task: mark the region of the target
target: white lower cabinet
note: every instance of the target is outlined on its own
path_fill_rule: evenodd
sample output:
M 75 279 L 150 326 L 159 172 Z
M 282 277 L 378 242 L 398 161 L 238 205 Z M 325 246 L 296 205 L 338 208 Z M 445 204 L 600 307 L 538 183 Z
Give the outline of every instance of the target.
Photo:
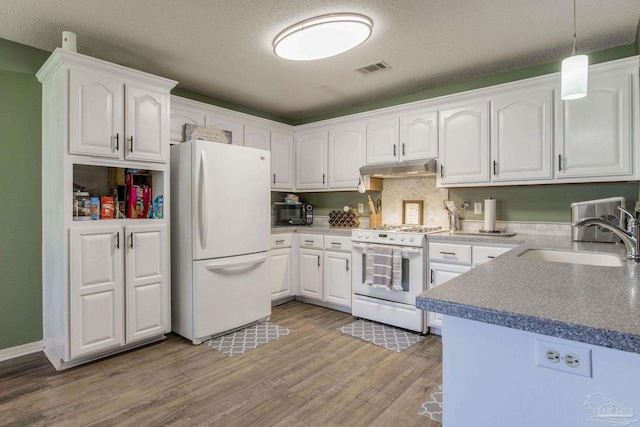
M 507 252 L 517 245 L 478 245 L 471 241 L 462 241 L 456 240 L 457 243 L 436 241 L 428 243 L 429 269 L 428 289 L 432 289 L 480 265 L 490 261 L 500 255 Z M 438 331 L 442 328 L 442 313 L 428 312 L 427 323 L 429 327 L 434 328 Z
M 351 237 L 326 235 L 324 238 L 324 248 L 323 301 L 351 308 L 352 278 L 351 266 L 352 261 L 351 254 L 352 246 Z
M 294 281 L 292 275 L 293 264 L 292 237 L 292 233 L 284 233 L 280 234 L 272 234 L 271 239 L 271 249 L 270 253 L 271 261 L 271 278 L 270 282 L 271 296 L 272 301 L 287 297 L 291 297 L 295 295 Z
M 349 312 L 351 305 L 351 252 L 352 246 L 350 237 L 342 236 L 311 234 L 299 233 L 298 238 L 298 254 L 297 267 L 298 289 L 296 294 L 309 300 L 333 308 Z
M 322 268 L 323 254 L 322 250 L 301 248 L 299 251 L 299 260 L 298 264 L 299 270 L 299 295 L 302 296 L 322 300 L 322 285 L 323 281 Z
M 169 284 L 169 259 L 166 224 L 133 226 L 102 226 L 94 228 L 71 228 L 70 233 L 70 285 L 69 300 L 70 356 L 76 358 L 160 335 L 170 331 Z
M 429 289 L 434 288 L 472 269 L 470 266 L 457 265 L 434 262 L 430 262 L 429 279 Z M 429 327 L 442 328 L 442 313 L 428 312 L 428 317 L 427 321 Z

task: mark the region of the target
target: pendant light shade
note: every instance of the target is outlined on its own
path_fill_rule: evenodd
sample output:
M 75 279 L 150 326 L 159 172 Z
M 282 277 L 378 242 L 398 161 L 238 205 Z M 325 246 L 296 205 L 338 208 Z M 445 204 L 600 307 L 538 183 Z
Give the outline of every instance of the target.
M 274 52 L 280 57 L 285 59 L 302 61 L 326 58 L 345 52 L 361 44 L 368 39 L 372 31 L 372 21 L 366 16 L 355 14 L 331 14 L 309 19 L 296 24 L 282 31 L 273 41 Z
M 561 82 L 561 98 L 564 100 L 574 100 L 587 96 L 588 74 L 588 55 L 575 55 L 567 58 L 562 61 Z
M 576 0 L 573 0 L 573 46 L 572 55 L 562 61 L 561 80 L 561 100 L 573 100 L 582 98 L 587 95 L 588 77 L 588 59 L 587 55 L 576 55 L 577 38 L 576 25 Z

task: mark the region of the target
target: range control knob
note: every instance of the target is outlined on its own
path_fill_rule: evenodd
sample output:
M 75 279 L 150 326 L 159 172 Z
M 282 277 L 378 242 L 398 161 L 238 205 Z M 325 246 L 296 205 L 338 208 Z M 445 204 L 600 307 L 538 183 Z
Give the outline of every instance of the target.
M 360 238 L 362 237 L 362 233 L 360 232 L 358 232 L 357 237 Z
M 410 241 L 413 242 L 414 242 L 415 238 L 414 236 L 411 236 Z
M 365 233 L 365 238 L 369 239 L 368 238 L 370 237 L 369 233 Z
M 405 241 L 405 237 L 406 238 L 403 234 L 401 237 L 401 241 Z

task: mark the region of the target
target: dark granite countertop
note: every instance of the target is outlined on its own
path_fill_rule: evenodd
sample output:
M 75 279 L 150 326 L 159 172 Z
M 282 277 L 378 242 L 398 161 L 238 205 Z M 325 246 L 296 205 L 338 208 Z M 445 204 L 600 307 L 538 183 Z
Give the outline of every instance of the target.
M 607 267 L 531 260 L 517 257 L 529 249 L 551 249 L 614 254 L 624 260 L 627 249 L 621 244 L 571 242 L 569 237 L 519 236 L 499 239 L 481 236 L 481 242 L 505 243 L 506 239 L 521 245 L 499 257 L 418 296 L 417 308 L 449 315 L 621 350 L 640 353 L 640 266 L 624 261 L 621 267 Z M 472 236 L 433 236 L 428 239 L 439 241 L 473 241 Z

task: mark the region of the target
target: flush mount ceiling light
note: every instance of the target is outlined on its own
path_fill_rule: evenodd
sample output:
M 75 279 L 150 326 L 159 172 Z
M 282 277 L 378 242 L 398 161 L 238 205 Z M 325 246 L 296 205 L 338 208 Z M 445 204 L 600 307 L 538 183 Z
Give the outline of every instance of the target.
M 309 19 L 296 24 L 282 31 L 273 41 L 273 46 L 275 54 L 285 59 L 302 61 L 326 58 L 345 52 L 359 45 L 368 39 L 372 31 L 372 20 L 363 15 L 346 13 L 325 15 Z
M 571 56 L 562 61 L 561 82 L 561 98 L 564 100 L 573 100 L 585 97 L 587 95 L 588 73 L 588 55 L 576 55 L 576 0 L 573 1 L 573 48 Z

